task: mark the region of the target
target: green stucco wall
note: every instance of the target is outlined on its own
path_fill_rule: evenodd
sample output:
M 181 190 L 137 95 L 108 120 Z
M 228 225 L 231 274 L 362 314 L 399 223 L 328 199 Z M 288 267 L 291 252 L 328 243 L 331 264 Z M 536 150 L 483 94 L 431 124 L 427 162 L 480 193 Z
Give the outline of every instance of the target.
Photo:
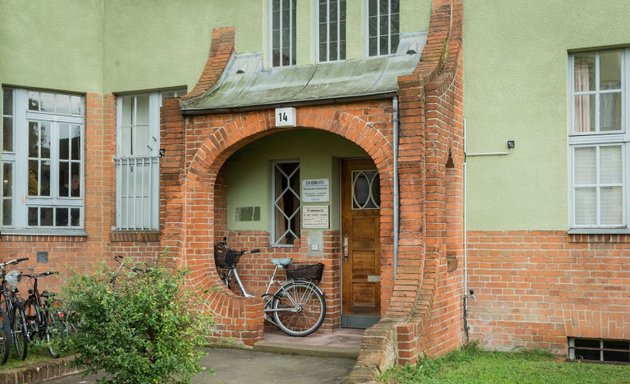
M 234 154 L 226 163 L 228 175 L 228 229 L 233 230 L 271 230 L 271 169 L 273 161 L 295 160 L 300 162 L 300 179 L 329 179 L 330 191 L 330 229 L 339 229 L 339 181 L 338 158 L 369 157 L 362 149 L 349 141 L 333 134 L 315 130 L 298 129 L 275 133 L 251 143 Z M 260 221 L 244 222 L 235 221 L 235 211 L 237 207 L 260 207 Z M 306 203 L 306 205 L 326 205 L 326 203 Z
M 31 0 L 27 1 L 11 0 L 0 0 L 0 83 L 25 87 L 44 88 L 80 92 L 98 92 L 102 91 L 103 63 L 103 0 Z
M 516 148 L 508 156 L 469 157 L 467 163 L 467 222 L 469 230 L 568 229 L 569 192 L 568 165 L 568 51 L 630 44 L 630 30 L 627 19 L 630 14 L 630 2 L 626 0 L 599 0 L 593 1 L 553 0 L 506 1 L 502 0 L 464 0 L 464 67 L 465 89 L 464 109 L 467 126 L 467 153 L 506 151 L 506 140 L 515 140 Z

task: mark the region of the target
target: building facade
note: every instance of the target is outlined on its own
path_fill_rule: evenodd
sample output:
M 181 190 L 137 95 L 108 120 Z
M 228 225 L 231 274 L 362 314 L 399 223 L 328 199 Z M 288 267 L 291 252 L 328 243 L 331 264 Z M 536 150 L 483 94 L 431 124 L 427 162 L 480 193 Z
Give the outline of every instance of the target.
M 0 0 L 0 82 L 3 90 L 2 149 L 3 183 L 0 247 L 1 258 L 30 257 L 25 269 L 62 271 L 57 288 L 71 269 L 88 273 L 120 253 L 146 263 L 162 253 L 177 266 L 191 269 L 189 284 L 203 296 L 215 320 L 215 337 L 252 345 L 263 337 L 265 329 L 261 300 L 242 297 L 221 287 L 213 257 L 213 244 L 225 238 L 233 249 L 261 248 L 261 253 L 243 257 L 238 266 L 247 288 L 260 294 L 271 269 L 271 257 L 292 257 L 298 263 L 322 262 L 328 312 L 322 332 L 345 326 L 366 328 L 363 351 L 352 377 L 360 383 L 386 365 L 416 361 L 421 354 L 440 355 L 471 339 L 490 349 L 542 348 L 573 357 L 598 352 L 602 359 L 622 360 L 630 346 L 630 250 L 628 233 L 627 79 L 630 74 L 629 35 L 622 23 L 630 8 L 624 1 L 597 1 L 575 7 L 573 1 L 529 2 L 438 0 L 339 0 L 189 1 L 184 5 L 171 1 L 61 0 L 56 2 Z

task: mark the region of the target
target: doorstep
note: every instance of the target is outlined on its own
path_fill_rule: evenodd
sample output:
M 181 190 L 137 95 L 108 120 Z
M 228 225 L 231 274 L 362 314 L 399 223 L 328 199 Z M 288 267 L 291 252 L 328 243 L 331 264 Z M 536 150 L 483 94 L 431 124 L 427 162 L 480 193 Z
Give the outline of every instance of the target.
M 356 359 L 359 355 L 364 329 L 357 329 L 341 328 L 332 331 L 324 330 L 320 330 L 306 337 L 292 337 L 287 335 L 276 329 L 271 330 L 267 329 L 263 340 L 256 343 L 253 347 L 254 351 L 314 356 L 327 357 L 335 357 L 352 358 Z

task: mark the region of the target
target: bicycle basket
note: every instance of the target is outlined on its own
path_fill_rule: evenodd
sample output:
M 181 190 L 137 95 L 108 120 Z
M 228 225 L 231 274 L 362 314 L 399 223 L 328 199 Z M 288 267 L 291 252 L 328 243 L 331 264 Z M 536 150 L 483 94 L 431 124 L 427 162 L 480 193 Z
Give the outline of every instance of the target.
M 324 264 L 320 263 L 315 264 L 293 264 L 289 265 L 286 269 L 287 278 L 295 280 L 308 280 L 312 281 L 317 284 L 321 281 L 324 267 Z
M 12 291 L 16 291 L 17 288 L 17 284 L 21 281 L 22 275 L 22 273 L 18 271 L 11 271 L 7 273 L 5 278 L 8 283 L 10 288 Z
M 236 266 L 237 263 L 240 256 L 240 252 L 229 249 L 225 242 L 222 242 L 215 244 L 214 251 L 215 264 L 217 268 L 228 268 Z

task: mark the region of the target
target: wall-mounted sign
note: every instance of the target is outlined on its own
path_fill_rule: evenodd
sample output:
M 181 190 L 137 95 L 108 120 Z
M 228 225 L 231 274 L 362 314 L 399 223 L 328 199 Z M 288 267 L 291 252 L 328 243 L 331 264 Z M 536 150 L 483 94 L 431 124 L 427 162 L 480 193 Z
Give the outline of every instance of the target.
M 305 179 L 302 183 L 302 202 L 329 202 L 329 179 Z
M 326 204 L 326 206 L 302 206 L 302 228 L 320 228 L 327 229 L 329 226 L 329 208 Z
M 284 108 L 275 108 L 275 115 L 276 127 L 296 127 L 296 108 L 292 107 L 288 107 Z

